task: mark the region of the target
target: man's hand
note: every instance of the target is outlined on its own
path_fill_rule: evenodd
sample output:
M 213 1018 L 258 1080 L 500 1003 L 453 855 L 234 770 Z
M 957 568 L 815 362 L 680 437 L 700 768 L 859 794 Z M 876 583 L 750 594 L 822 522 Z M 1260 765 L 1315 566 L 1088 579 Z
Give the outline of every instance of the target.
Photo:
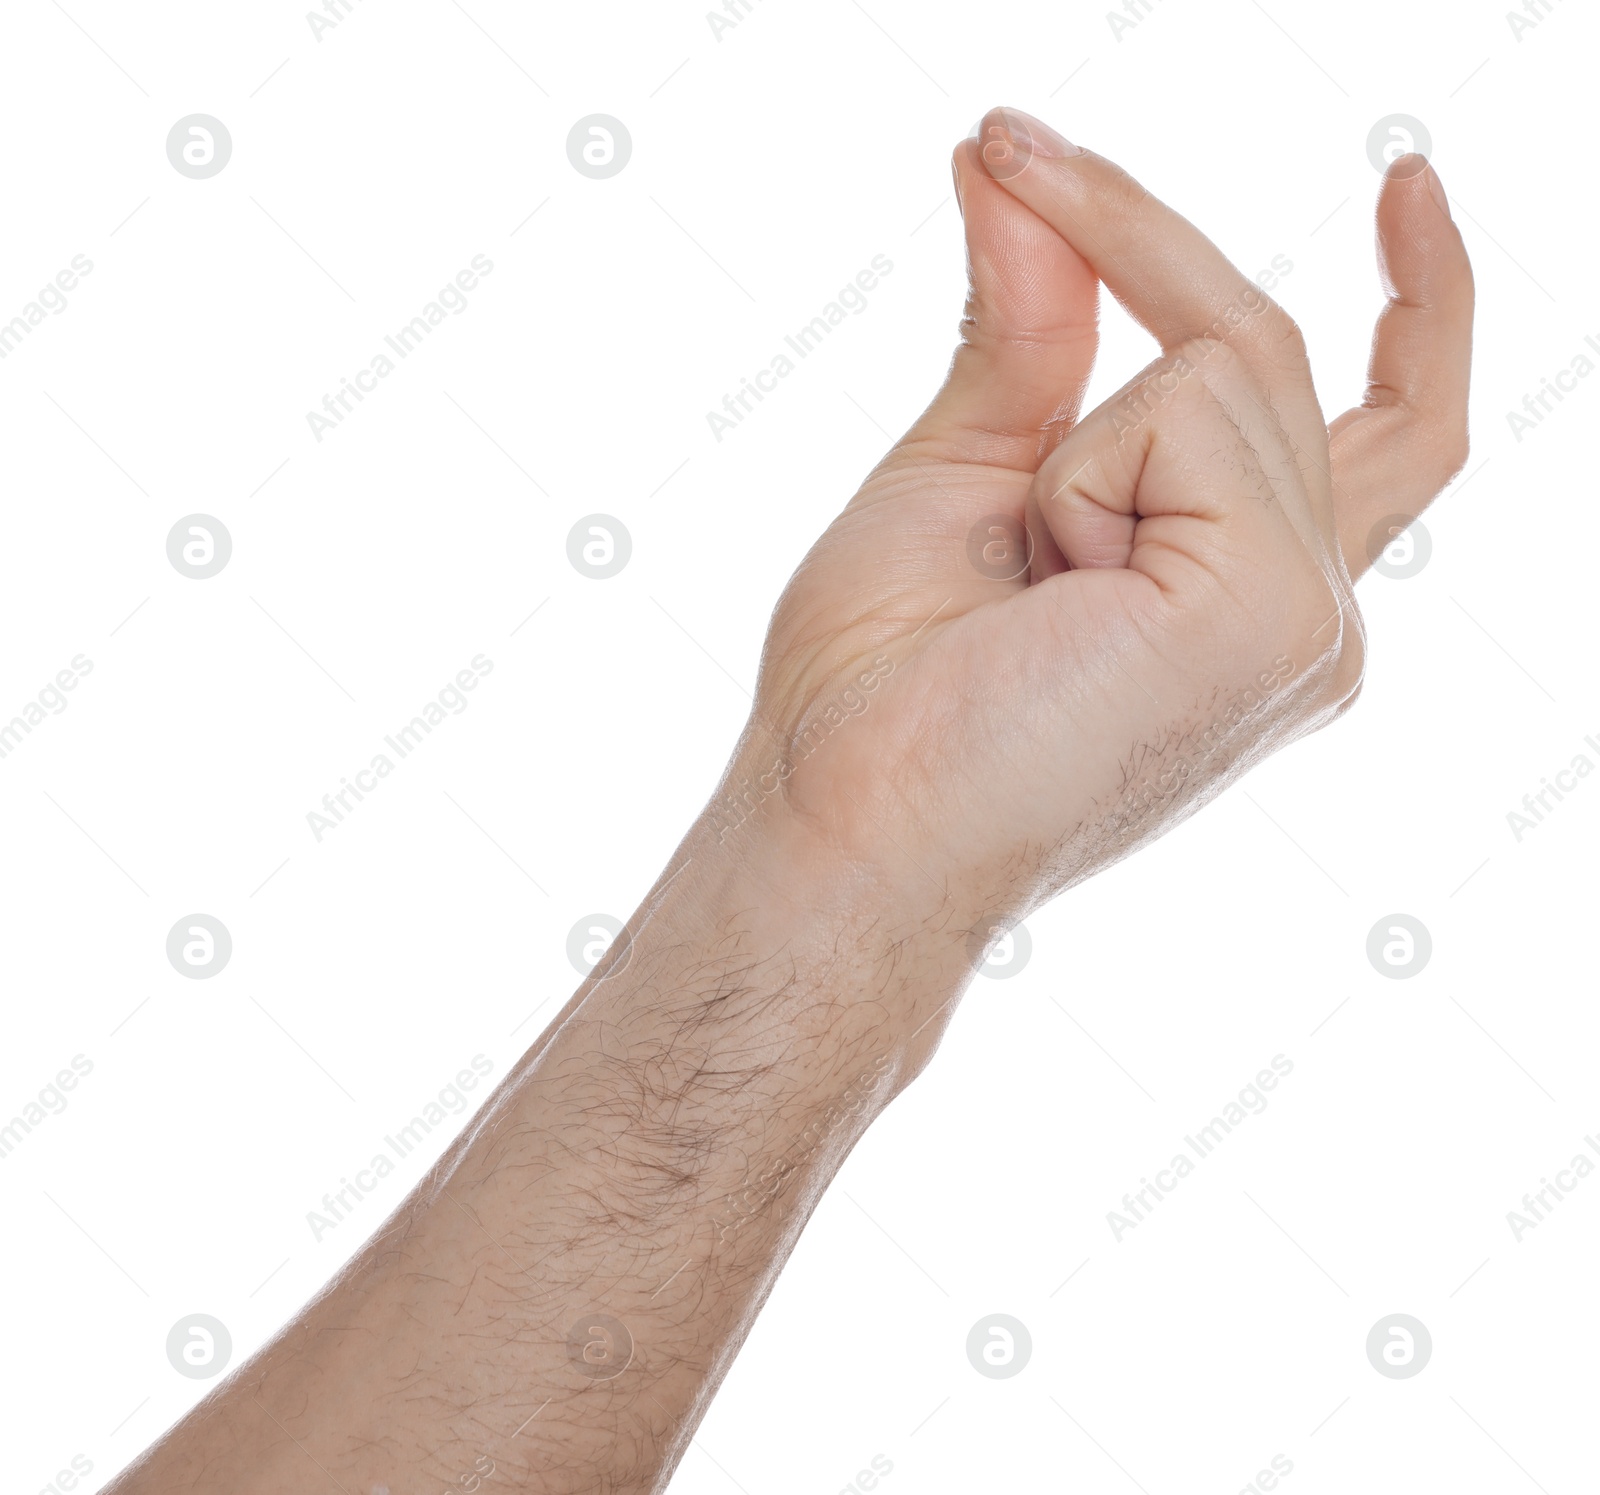
M 1365 643 L 1350 581 L 1368 567 L 1374 528 L 1391 516 L 1415 517 L 1464 463 L 1473 288 L 1467 256 L 1432 168 L 1413 155 L 1391 167 L 1378 202 L 1378 249 L 1387 292 L 1363 404 L 1326 426 L 1297 325 L 1200 232 L 1103 157 L 1077 150 L 1028 117 L 996 109 L 954 156 L 972 277 L 962 342 L 943 390 L 815 546 L 784 595 L 769 635 L 754 715 L 716 811 L 724 844 L 788 816 L 862 880 L 896 932 L 928 924 L 993 930 L 1172 826 L 1263 756 L 1329 721 L 1356 698 Z M 1160 344 L 1161 354 L 1105 405 L 1077 418 L 1094 356 L 1098 282 L 1103 282 Z

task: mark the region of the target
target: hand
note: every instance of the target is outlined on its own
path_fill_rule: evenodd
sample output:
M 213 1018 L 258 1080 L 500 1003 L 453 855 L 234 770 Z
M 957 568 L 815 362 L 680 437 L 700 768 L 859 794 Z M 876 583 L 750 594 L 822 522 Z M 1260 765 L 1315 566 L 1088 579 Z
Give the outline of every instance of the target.
M 1203 235 L 1114 165 L 1023 115 L 996 109 L 954 154 L 971 270 L 963 338 L 942 391 L 811 550 L 780 601 L 767 641 L 754 712 L 713 818 L 725 846 L 761 820 L 798 827 L 912 928 L 942 910 L 945 925 L 996 928 L 1170 828 L 1268 753 L 1330 721 L 1356 699 L 1365 639 L 1350 584 L 1369 564 L 1369 535 L 1389 515 L 1415 517 L 1463 465 L 1474 282 L 1433 168 L 1414 155 L 1393 164 L 1378 197 L 1378 251 L 1389 300 L 1378 322 L 1364 402 L 1326 425 L 1298 326 Z M 1097 283 L 1103 282 L 1160 344 L 1161 354 L 1103 406 L 1078 417 L 1096 348 Z

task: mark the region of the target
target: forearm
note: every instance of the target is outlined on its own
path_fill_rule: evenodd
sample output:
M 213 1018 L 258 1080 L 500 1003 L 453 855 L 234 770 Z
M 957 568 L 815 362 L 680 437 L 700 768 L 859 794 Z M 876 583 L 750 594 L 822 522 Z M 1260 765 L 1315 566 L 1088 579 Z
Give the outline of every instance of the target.
M 507 1487 L 555 1492 L 655 1490 L 671 1470 L 824 1186 L 872 1118 L 924 1060 L 960 981 L 947 945 L 894 929 L 881 910 L 857 911 L 863 889 L 766 838 L 731 849 L 703 830 L 685 844 L 687 863 L 633 922 L 632 948 L 618 970 L 590 980 L 539 1044 L 519 1063 L 455 1146 L 341 1276 L 286 1332 L 187 1419 L 115 1491 L 227 1489 L 249 1495 L 306 1490 L 319 1465 L 352 1495 L 476 1489 L 489 1471 Z

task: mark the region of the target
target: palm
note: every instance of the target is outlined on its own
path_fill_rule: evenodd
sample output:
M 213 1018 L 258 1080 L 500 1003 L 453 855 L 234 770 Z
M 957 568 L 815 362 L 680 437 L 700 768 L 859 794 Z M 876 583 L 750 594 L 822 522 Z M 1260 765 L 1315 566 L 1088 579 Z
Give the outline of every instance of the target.
M 1141 641 L 1137 605 L 1148 589 L 1147 578 L 1128 570 L 1073 571 L 1030 584 L 1028 566 L 994 518 L 1021 521 L 1034 473 L 1006 468 L 894 458 L 879 469 L 806 557 L 777 608 L 764 658 L 757 712 L 775 744 L 788 744 L 798 764 L 788 792 L 797 809 L 825 820 L 830 834 L 879 856 L 895 854 L 883 841 L 888 825 L 924 824 L 938 835 L 900 831 L 899 860 L 938 883 L 948 872 L 933 845 L 960 829 L 964 868 L 993 875 L 980 848 L 1030 842 L 1036 875 L 1100 800 L 1115 800 L 1115 756 L 1103 783 L 1084 780 L 1083 761 L 1106 762 L 1104 734 L 1063 728 L 1073 721 L 1098 720 L 1159 734 L 1164 724 L 1156 697 L 1170 686 L 1169 671 Z M 993 576 L 971 563 L 992 532 Z M 889 661 L 892 676 L 863 691 L 876 661 Z

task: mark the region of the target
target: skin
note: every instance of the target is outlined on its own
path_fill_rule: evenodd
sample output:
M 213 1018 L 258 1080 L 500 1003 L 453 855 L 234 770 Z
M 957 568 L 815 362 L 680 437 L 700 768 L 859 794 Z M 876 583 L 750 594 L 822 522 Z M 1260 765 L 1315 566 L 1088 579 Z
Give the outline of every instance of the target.
M 663 1488 L 822 1191 L 871 1120 L 924 1067 L 992 934 L 1178 823 L 1266 754 L 1336 718 L 1358 695 L 1366 640 L 1350 590 L 1380 519 L 1418 513 L 1464 464 L 1473 292 L 1469 262 L 1432 169 L 1415 156 L 1392 166 L 1377 203 L 1378 254 L 1386 292 L 1363 402 L 1328 425 L 1317 403 L 1299 329 L 1195 229 L 1102 156 L 1077 151 L 1036 120 L 997 109 L 953 157 L 971 270 L 960 343 L 942 390 L 806 556 L 777 607 L 766 643 L 756 703 L 719 791 L 617 943 L 419 1188 L 312 1304 L 107 1488 L 119 1495 L 226 1489 L 236 1495 L 461 1491 L 642 1492 Z M 1104 407 L 1079 414 L 1096 349 L 1101 284 L 1153 334 L 1163 351 Z

